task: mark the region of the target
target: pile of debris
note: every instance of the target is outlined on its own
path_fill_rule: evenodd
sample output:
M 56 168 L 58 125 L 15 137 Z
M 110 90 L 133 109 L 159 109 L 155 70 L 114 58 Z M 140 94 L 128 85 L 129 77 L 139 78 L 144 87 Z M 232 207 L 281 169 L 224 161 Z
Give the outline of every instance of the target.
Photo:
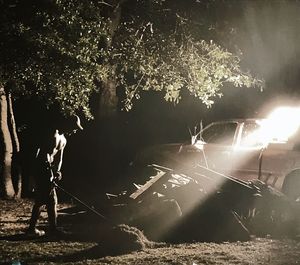
M 300 210 L 300 203 L 290 200 L 287 196 L 258 180 L 250 181 L 243 181 L 220 173 L 199 165 L 195 167 L 184 167 L 173 169 L 153 164 L 148 166 L 148 181 L 142 185 L 134 184 L 137 189 L 128 195 L 123 193 L 114 198 L 113 205 L 117 206 L 114 218 L 120 222 L 136 227 L 143 231 L 150 240 L 169 242 L 215 241 L 243 241 L 248 240 L 253 236 L 293 237 L 297 236 L 299 226 Z
M 143 184 L 133 184 L 134 190 L 128 190 L 117 195 L 108 194 L 109 211 L 103 215 L 73 196 L 76 200 L 90 210 L 90 213 L 97 214 L 101 221 L 93 216 L 89 220 L 85 214 L 86 222 L 81 220 L 77 223 L 87 223 L 91 229 L 91 235 L 99 239 L 99 245 L 120 253 L 147 248 L 157 244 L 152 242 L 168 242 L 172 243 L 193 242 L 247 241 L 253 236 L 292 237 L 297 237 L 299 232 L 300 210 L 300 202 L 292 200 L 282 193 L 276 190 L 259 180 L 245 181 L 215 171 L 199 165 L 193 167 L 177 163 L 177 167 L 173 169 L 155 164 L 151 164 L 142 170 L 142 176 L 137 179 L 147 179 Z M 95 222 L 95 226 L 90 225 L 93 218 Z M 88 228 L 86 226 L 83 232 L 87 233 Z M 72 225 L 74 228 L 74 217 L 72 217 Z

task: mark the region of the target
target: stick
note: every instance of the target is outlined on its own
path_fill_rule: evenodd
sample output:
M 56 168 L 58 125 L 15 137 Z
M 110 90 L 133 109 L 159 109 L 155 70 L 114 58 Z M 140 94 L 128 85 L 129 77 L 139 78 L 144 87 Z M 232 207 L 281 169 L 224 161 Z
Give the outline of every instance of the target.
M 55 182 L 53 181 L 54 186 L 56 187 L 65 193 L 69 196 L 74 199 L 81 204 L 90 210 L 98 216 L 105 220 L 106 221 L 110 223 L 112 223 L 111 220 L 110 220 L 106 217 L 84 202 L 72 194 L 70 193 L 60 186 Z

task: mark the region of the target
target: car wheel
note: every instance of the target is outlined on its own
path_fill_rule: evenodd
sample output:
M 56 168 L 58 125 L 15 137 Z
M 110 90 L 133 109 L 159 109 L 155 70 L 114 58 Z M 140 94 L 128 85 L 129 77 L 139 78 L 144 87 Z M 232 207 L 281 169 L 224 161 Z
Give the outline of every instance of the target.
M 286 175 L 282 188 L 282 192 L 286 195 L 291 199 L 296 201 L 296 200 L 300 199 L 300 168 L 298 168 L 293 170 L 288 174 Z

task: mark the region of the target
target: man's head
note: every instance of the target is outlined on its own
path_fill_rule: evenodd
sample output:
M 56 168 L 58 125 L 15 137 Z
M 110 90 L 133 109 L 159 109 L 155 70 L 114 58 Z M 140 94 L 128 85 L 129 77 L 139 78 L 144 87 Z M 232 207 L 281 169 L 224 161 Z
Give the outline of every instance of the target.
M 80 116 L 74 115 L 73 120 L 74 118 L 74 127 L 73 131 L 74 133 L 78 130 L 83 130 L 83 128 L 81 124 L 81 121 L 79 117 Z
M 75 114 L 72 118 L 72 122 L 71 127 L 72 127 L 71 131 L 72 130 L 71 134 L 73 134 L 77 132 L 78 130 L 82 131 L 83 129 L 82 125 L 81 124 L 80 118 L 76 115 Z
M 81 124 L 81 121 L 79 117 L 80 116 L 74 115 L 66 119 L 64 119 L 64 120 L 61 124 L 60 128 L 58 128 L 60 133 L 64 133 L 68 135 L 71 135 L 75 133 L 79 130 L 83 130 L 83 128 Z

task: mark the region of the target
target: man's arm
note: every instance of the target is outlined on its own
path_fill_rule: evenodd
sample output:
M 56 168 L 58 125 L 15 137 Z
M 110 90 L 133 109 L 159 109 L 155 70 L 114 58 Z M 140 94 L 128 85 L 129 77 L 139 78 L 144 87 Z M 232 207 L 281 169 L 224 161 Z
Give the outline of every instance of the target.
M 50 159 L 49 159 L 53 170 L 54 172 L 54 177 L 61 179 L 61 173 L 60 173 L 63 161 L 64 147 L 65 149 L 66 143 L 66 137 L 65 139 L 64 135 L 59 135 L 58 132 L 56 132 L 55 137 L 55 146 L 52 151 L 52 152 L 50 155 Z
M 54 158 L 53 165 L 53 167 L 56 172 L 61 171 L 62 163 L 63 163 L 63 159 L 64 147 L 62 149 L 58 150 Z
M 53 167 L 54 179 L 60 180 L 62 179 L 61 166 L 62 168 L 63 156 L 64 148 L 60 149 L 56 154 L 57 160 L 59 162 L 55 163 L 54 163 Z M 54 161 L 56 160 L 55 158 Z

